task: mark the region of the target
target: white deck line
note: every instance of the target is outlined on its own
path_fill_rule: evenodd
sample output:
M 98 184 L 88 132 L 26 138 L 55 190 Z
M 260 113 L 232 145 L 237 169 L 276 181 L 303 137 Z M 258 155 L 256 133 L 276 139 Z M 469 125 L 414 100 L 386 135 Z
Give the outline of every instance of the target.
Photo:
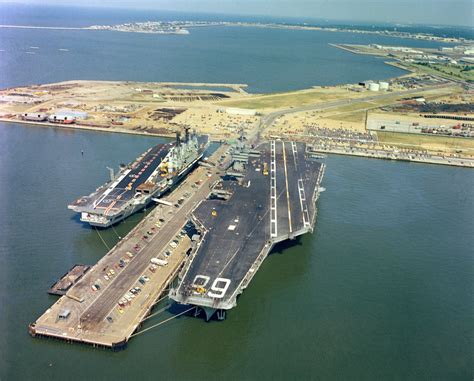
M 284 165 L 285 178 L 286 192 L 287 202 L 288 216 L 289 230 L 290 234 L 291 234 L 293 230 L 292 228 L 291 209 L 289 192 L 288 179 L 287 165 L 286 154 L 285 143 L 283 140 L 282 145 L 282 146 Z
M 292 143 L 291 141 L 293 155 L 295 168 L 296 172 L 298 170 L 298 166 L 297 153 L 297 147 L 296 143 L 292 141 Z
M 98 206 L 97 205 L 101 203 L 122 180 L 124 178 L 131 172 L 131 169 L 127 169 L 124 173 L 113 181 L 113 182 L 107 189 L 103 194 L 102 197 L 99 198 L 92 204 L 94 209 Z
M 271 151 L 270 186 L 270 234 L 271 238 L 277 238 L 277 215 L 276 182 L 276 160 L 275 145 L 275 141 L 271 141 Z
M 305 195 L 304 184 L 302 179 L 298 179 L 298 186 L 300 202 L 302 212 L 303 222 L 305 228 L 310 227 L 311 225 L 309 221 L 309 214 L 307 208 Z

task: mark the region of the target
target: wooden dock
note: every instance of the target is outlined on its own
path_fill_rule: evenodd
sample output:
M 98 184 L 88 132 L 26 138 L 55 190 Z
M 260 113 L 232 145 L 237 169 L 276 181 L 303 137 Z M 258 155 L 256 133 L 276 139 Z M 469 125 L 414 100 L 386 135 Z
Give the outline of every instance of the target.
M 89 270 L 91 266 L 85 265 L 76 264 L 65 274 L 55 283 L 54 283 L 48 291 L 49 294 L 54 295 L 65 295 L 69 289 L 83 277 L 85 273 Z

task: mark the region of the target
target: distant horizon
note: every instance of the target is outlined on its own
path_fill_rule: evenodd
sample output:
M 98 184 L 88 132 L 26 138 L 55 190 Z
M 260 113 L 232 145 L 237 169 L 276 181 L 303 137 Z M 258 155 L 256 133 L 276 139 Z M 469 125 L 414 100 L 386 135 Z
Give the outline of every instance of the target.
M 69 8 L 92 9 L 115 10 L 120 11 L 124 10 L 137 11 L 166 12 L 180 14 L 186 14 L 207 15 L 229 17 L 236 19 L 240 17 L 243 18 L 249 18 L 253 17 L 257 18 L 278 19 L 282 22 L 293 22 L 297 23 L 320 22 L 348 25 L 367 26 L 371 24 L 379 26 L 388 25 L 392 26 L 409 27 L 419 26 L 428 27 L 440 27 L 463 28 L 474 30 L 474 26 L 472 22 L 468 24 L 458 24 L 433 22 L 417 21 L 383 20 L 354 18 L 342 18 L 294 15 L 283 15 L 273 14 L 226 12 L 221 11 L 182 9 L 170 9 L 142 6 L 134 6 L 122 4 L 105 5 L 85 4 L 72 4 L 56 3 L 52 2 L 48 3 L 39 3 L 34 0 L 19 2 L 6 1 L 0 0 L 0 6 L 36 7 L 59 8 Z M 150 14 L 150 20 L 154 16 Z

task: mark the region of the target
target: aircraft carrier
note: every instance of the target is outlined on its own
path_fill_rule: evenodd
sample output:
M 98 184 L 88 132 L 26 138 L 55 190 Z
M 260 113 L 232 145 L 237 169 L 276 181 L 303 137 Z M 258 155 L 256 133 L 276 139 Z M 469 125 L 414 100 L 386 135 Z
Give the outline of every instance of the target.
M 170 292 L 170 297 L 180 303 L 196 307 L 196 315 L 204 310 L 207 321 L 216 313 L 219 320 L 225 319 L 226 311 L 236 306 L 238 297 L 248 285 L 263 261 L 276 243 L 313 231 L 316 218 L 316 201 L 322 189 L 320 185 L 324 172 L 325 165 L 311 157 L 304 144 L 284 141 L 263 142 L 253 149 L 248 148 L 244 144 L 234 149 L 232 156 L 233 165 L 226 171 L 226 175 L 214 186 L 209 197 L 201 202 L 192 212 L 191 219 L 201 235 L 200 244 L 187 261 L 179 276 L 179 283 Z
M 182 178 L 186 176 L 189 172 L 202 157 L 209 143 L 208 136 L 199 136 L 189 132 L 189 128 L 185 128 L 185 136 L 183 142 L 178 132 L 175 141 L 167 144 L 159 144 L 151 148 L 127 166 L 123 166 L 116 177 L 111 169 L 111 180 L 88 196 L 84 196 L 73 202 L 67 207 L 81 214 L 80 220 L 91 225 L 105 228 L 117 223 L 134 213 L 146 207 L 152 200 L 161 196 L 175 186 Z

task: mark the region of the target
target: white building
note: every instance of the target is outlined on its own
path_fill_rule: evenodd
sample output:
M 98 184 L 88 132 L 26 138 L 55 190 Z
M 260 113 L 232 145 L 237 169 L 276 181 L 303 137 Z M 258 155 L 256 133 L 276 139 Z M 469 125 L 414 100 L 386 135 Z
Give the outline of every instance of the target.
M 251 116 L 255 116 L 257 112 L 253 109 L 249 109 L 231 108 L 227 108 L 226 107 L 225 112 L 231 115 L 236 115 Z

